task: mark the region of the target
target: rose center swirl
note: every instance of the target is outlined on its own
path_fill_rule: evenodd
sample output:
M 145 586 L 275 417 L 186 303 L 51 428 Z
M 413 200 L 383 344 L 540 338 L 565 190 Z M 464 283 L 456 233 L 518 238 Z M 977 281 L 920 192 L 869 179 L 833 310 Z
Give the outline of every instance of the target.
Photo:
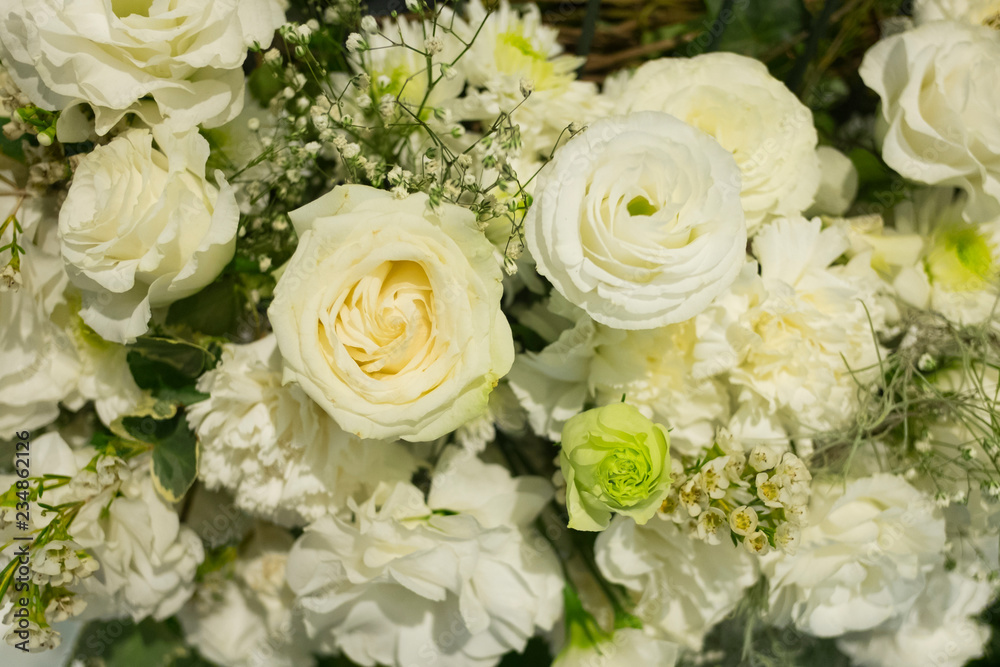
M 434 336 L 433 318 L 434 306 L 432 287 L 425 271 L 418 263 L 410 261 L 384 263 L 353 285 L 334 320 L 334 330 L 336 337 L 364 373 L 375 379 L 381 379 L 424 367 L 429 363 L 428 356 Z

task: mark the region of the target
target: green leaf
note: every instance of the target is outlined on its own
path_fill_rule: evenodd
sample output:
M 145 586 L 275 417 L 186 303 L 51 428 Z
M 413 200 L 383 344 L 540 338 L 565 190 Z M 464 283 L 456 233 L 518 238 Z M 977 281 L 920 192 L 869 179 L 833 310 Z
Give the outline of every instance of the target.
M 150 416 L 127 416 L 122 418 L 121 425 L 128 434 L 138 440 L 153 445 L 151 464 L 154 485 L 162 496 L 171 503 L 179 501 L 195 481 L 197 475 L 199 456 L 199 446 L 196 438 L 190 429 L 183 414 L 179 413 L 170 419 L 158 420 Z
M 752 2 L 735 2 L 727 3 L 722 0 L 705 0 L 713 21 L 707 32 L 711 39 L 705 50 L 733 51 L 742 55 L 758 58 L 771 51 L 778 45 L 787 42 L 808 26 L 809 15 L 801 0 L 769 0 L 765 11 Z M 695 47 L 706 40 L 700 38 L 691 45 Z
M 237 293 L 236 279 L 232 274 L 222 276 L 206 288 L 191 296 L 173 303 L 168 310 L 167 325 L 185 325 L 198 332 L 212 336 L 220 336 L 235 332 L 242 304 Z

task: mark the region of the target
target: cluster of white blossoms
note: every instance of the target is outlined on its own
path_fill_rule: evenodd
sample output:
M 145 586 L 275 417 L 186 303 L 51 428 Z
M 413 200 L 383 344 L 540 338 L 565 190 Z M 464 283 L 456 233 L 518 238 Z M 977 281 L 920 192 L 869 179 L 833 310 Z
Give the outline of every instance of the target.
M 741 39 L 678 25 L 621 57 L 668 53 L 595 82 L 603 58 L 577 55 L 538 5 L 480 0 L 452 5 L 410 0 L 386 17 L 369 16 L 358 2 L 297 0 L 9 0 L 0 15 L 0 447 L 14 458 L 0 473 L 0 656 L 58 647 L 61 621 L 167 623 L 164 653 L 193 655 L 226 667 L 311 665 L 329 658 L 367 667 L 494 667 L 545 642 L 556 667 L 755 663 L 754 652 L 792 632 L 803 655 L 873 667 L 961 665 L 984 652 L 991 630 L 976 617 L 995 600 L 1000 572 L 1000 344 L 1000 30 L 998 0 L 917 0 L 857 62 L 838 37 L 795 50 L 772 44 L 761 60 L 726 51 Z M 856 19 L 846 4 L 830 23 Z

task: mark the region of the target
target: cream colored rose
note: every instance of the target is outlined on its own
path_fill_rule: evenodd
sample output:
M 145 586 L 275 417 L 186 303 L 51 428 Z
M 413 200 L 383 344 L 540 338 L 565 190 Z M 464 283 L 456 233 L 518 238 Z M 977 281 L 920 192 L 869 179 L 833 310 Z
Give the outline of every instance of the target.
M 583 308 L 596 321 L 619 329 L 647 329 L 686 320 L 701 312 L 714 297 L 731 285 L 745 258 L 746 227 L 740 201 L 740 172 L 731 155 L 709 136 L 667 114 L 656 112 L 643 112 L 600 120 L 565 144 L 538 177 L 534 202 L 525 220 L 525 239 L 539 271 L 571 302 Z
M 115 342 L 129 342 L 147 331 L 152 308 L 164 306 L 195 293 L 214 280 L 233 255 L 239 214 L 233 189 L 217 171 L 218 188 L 205 179 L 205 167 L 209 154 L 209 143 L 195 131 L 176 136 L 161 126 L 152 131 L 135 129 L 124 133 L 105 146 L 99 147 L 82 159 L 58 218 L 63 257 L 70 278 L 83 294 L 81 318 L 102 337 Z
M 0 23 L 0 57 L 17 84 L 36 105 L 49 110 L 65 110 L 85 103 L 93 109 L 97 134 L 104 135 L 127 113 L 135 113 L 151 124 L 163 121 L 180 131 L 201 124 L 210 127 L 224 123 L 239 112 L 243 102 L 243 64 L 248 47 L 257 42 L 264 46 L 270 44 L 274 31 L 284 22 L 284 14 L 276 0 L 175 0 L 171 2 L 144 0 L 9 0 Z M 61 116 L 57 134 L 62 141 L 81 141 L 88 133 L 79 112 Z
M 365 186 L 340 186 L 316 201 L 289 214 L 299 234 L 299 245 L 277 285 L 269 315 L 285 365 L 285 381 L 295 381 L 346 430 L 364 438 L 401 438 L 412 441 L 430 440 L 448 433 L 486 410 L 490 391 L 511 366 L 514 354 L 510 328 L 500 308 L 502 270 L 493 258 L 493 246 L 475 227 L 474 216 L 466 209 L 447 204 L 432 212 L 423 193 L 396 200 L 390 193 Z
M 886 124 L 882 148 L 883 157 L 888 165 L 907 178 L 927 184 L 959 187 L 969 195 L 963 215 L 969 222 L 983 222 L 1000 217 L 1000 134 L 995 118 L 1000 105 L 1000 33 L 985 27 L 947 22 L 934 22 L 880 41 L 867 52 L 860 68 L 860 74 L 865 83 L 881 97 L 881 116 Z
M 917 25 L 940 20 L 949 20 L 997 27 L 1000 23 L 1000 0 L 915 0 L 913 7 L 914 20 Z
M 820 181 L 820 163 L 816 154 L 817 136 L 811 113 L 782 83 L 770 75 L 765 65 L 754 59 L 731 53 L 718 52 L 687 58 L 666 58 L 649 62 L 640 67 L 626 87 L 621 103 L 627 111 L 653 110 L 669 113 L 713 136 L 724 148 L 732 153 L 742 173 L 742 202 L 751 234 L 762 222 L 772 217 L 798 214 L 810 206 Z

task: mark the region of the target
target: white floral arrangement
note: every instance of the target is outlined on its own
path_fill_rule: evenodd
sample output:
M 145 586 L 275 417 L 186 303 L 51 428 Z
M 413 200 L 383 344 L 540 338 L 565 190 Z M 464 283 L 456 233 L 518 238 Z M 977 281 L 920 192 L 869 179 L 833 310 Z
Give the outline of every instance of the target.
M 1000 5 L 994 0 L 918 0 L 900 15 L 900 2 L 824 3 L 793 20 L 774 2 L 782 43 L 743 0 L 667 23 L 597 83 L 584 76 L 597 14 L 584 15 L 581 55 L 573 55 L 538 5 L 474 0 L 453 5 L 410 0 L 377 17 L 353 0 L 10 0 L 0 12 L 0 547 L 1 662 L 56 648 L 70 665 L 375 666 L 826 665 L 959 667 L 988 653 L 1000 562 Z

